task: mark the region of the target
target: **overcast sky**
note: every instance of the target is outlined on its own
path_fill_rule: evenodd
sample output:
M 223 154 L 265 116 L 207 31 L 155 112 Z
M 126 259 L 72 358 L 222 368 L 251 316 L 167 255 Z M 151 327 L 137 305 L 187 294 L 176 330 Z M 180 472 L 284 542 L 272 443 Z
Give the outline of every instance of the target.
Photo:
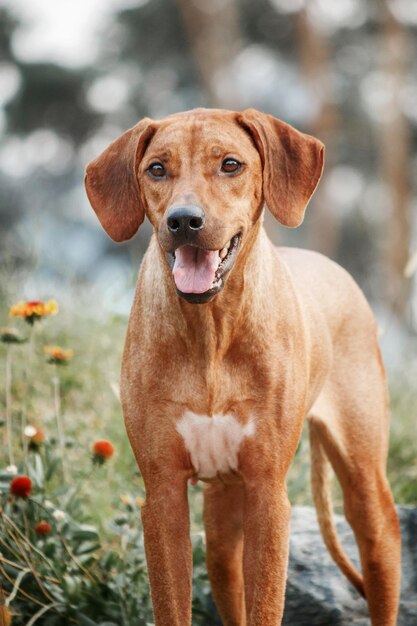
M 15 14 L 24 25 L 17 32 L 13 40 L 13 48 L 16 56 L 22 60 L 31 62 L 48 60 L 72 67 L 83 65 L 93 60 L 97 52 L 97 46 L 96 35 L 114 11 L 130 6 L 139 6 L 144 4 L 149 0 L 0 0 L 0 7 L 5 7 L 11 12 Z

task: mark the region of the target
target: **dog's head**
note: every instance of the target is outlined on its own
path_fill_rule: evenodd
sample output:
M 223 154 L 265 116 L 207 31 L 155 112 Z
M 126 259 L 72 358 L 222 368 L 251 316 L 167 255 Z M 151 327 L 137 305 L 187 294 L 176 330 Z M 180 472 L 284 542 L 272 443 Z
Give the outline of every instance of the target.
M 135 234 L 146 214 L 154 227 L 159 243 L 171 266 L 178 294 L 189 301 L 197 303 L 208 302 L 222 289 L 227 276 L 245 245 L 251 228 L 259 218 L 265 203 L 279 222 L 286 226 L 295 227 L 302 222 L 306 207 L 318 183 L 322 172 L 324 147 L 317 139 L 301 133 L 278 119 L 251 109 L 238 113 L 220 110 L 199 109 L 178 114 L 156 122 L 146 118 L 113 142 L 101 155 L 86 167 L 86 186 L 88 197 L 102 225 L 111 238 L 117 241 L 127 240 Z

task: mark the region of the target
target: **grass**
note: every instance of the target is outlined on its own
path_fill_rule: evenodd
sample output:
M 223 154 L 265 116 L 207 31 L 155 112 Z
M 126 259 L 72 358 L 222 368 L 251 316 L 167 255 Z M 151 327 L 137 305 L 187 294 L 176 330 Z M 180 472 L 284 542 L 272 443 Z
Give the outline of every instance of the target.
M 104 525 L 111 514 L 113 500 L 128 491 L 134 491 L 137 496 L 144 496 L 143 487 L 136 468 L 136 464 L 125 434 L 118 394 L 118 372 L 121 355 L 126 320 L 119 317 L 93 318 L 74 312 L 61 311 L 56 318 L 46 319 L 38 323 L 35 329 L 35 353 L 31 363 L 27 364 L 27 349 L 25 345 L 13 347 L 13 378 L 15 382 L 13 390 L 13 411 L 15 427 L 15 455 L 18 459 L 21 454 L 19 443 L 20 416 L 24 395 L 27 403 L 27 422 L 41 428 L 48 438 L 57 439 L 54 411 L 52 379 L 56 368 L 47 363 L 43 353 L 43 346 L 48 343 L 74 349 L 74 357 L 68 365 L 59 367 L 62 398 L 62 414 L 66 439 L 66 455 L 72 482 L 77 483 L 79 477 L 88 474 L 91 463 L 91 444 L 98 439 L 108 439 L 115 445 L 117 452 L 105 478 L 104 488 L 96 489 L 91 488 L 91 515 L 95 522 Z M 24 389 L 24 368 L 29 365 L 29 390 Z M 5 353 L 5 345 L 0 350 L 0 360 Z M 1 458 L 3 467 L 6 461 Z M 25 330 L 22 322 L 19 326 Z M 83 489 L 90 488 L 84 484 Z
M 417 387 L 415 382 L 417 378 L 417 369 L 415 363 L 404 368 L 402 375 L 393 380 L 391 384 L 391 404 L 392 408 L 390 448 L 388 466 L 388 473 L 395 499 L 398 503 L 417 504 L 417 438 L 415 434 L 417 422 Z

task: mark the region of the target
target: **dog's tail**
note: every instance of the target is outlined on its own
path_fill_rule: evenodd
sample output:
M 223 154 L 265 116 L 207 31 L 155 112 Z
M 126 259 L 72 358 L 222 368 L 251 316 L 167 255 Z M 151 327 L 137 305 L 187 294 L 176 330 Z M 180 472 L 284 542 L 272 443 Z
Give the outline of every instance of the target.
M 348 579 L 363 597 L 366 597 L 364 587 L 363 579 L 361 575 L 356 569 L 345 553 L 338 537 L 333 517 L 333 510 L 331 498 L 331 486 L 330 482 L 331 474 L 331 469 L 329 461 L 311 422 L 309 425 L 311 456 L 311 477 L 313 500 L 316 508 L 319 526 L 325 543 L 334 561 Z

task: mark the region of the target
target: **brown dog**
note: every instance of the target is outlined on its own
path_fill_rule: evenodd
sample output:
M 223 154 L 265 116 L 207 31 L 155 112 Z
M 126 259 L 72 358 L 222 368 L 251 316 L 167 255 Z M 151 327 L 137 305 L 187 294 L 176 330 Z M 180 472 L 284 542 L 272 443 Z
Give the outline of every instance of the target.
M 385 471 L 388 441 L 388 419 L 386 382 L 377 342 L 375 321 L 361 291 L 343 269 L 319 254 L 302 250 L 273 248 L 262 227 L 264 204 L 284 226 L 299 226 L 323 168 L 323 144 L 268 115 L 250 109 L 241 113 L 199 109 L 155 122 L 146 118 L 116 140 L 86 170 L 87 195 L 108 235 L 118 242 L 134 236 L 146 213 L 155 230 L 141 268 L 127 336 L 122 369 L 122 402 L 128 434 L 146 485 L 147 498 L 142 514 L 156 625 L 161 626 L 190 626 L 192 565 L 187 487 L 190 477 L 206 480 L 204 513 L 207 542 L 207 564 L 215 600 L 225 626 L 277 626 L 282 619 L 288 555 L 289 511 L 285 480 L 300 437 L 304 416 L 309 419 L 312 456 L 312 486 L 322 533 L 332 557 L 360 593 L 367 597 L 373 626 L 396 625 L 400 570 L 400 537 L 398 521 Z M 363 578 L 343 553 L 332 521 L 328 477 L 329 463 L 333 466 L 343 489 L 346 515 L 354 531 L 360 552 Z

